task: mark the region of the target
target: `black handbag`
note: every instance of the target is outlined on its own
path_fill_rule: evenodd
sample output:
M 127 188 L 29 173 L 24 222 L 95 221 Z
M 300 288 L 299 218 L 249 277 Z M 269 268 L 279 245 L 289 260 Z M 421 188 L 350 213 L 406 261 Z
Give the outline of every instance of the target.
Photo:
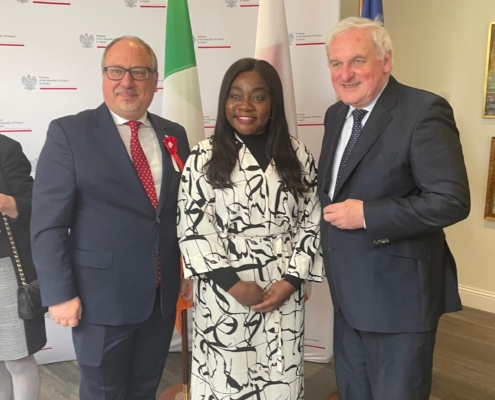
M 43 314 L 47 311 L 47 307 L 42 307 L 40 289 L 38 281 L 34 280 L 25 286 L 18 287 L 18 312 L 19 318 L 24 319 L 34 319 L 38 315 Z
M 12 250 L 16 267 L 18 271 L 22 286 L 18 288 L 17 294 L 18 298 L 18 315 L 20 319 L 28 320 L 33 319 L 37 316 L 44 314 L 47 310 L 47 307 L 42 307 L 40 288 L 37 279 L 27 284 L 15 243 L 12 231 L 7 217 L 3 214 L 2 214 L 5 225 L 5 227 Z

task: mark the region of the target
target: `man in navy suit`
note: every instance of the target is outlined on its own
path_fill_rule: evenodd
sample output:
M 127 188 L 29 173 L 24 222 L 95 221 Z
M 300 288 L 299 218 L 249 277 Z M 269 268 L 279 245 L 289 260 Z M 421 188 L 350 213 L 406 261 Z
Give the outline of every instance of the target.
M 177 197 L 180 174 L 176 163 L 164 146 L 164 140 L 176 139 L 179 156 L 184 163 L 190 152 L 184 129 L 180 125 L 146 112 L 157 89 L 158 76 L 156 56 L 151 48 L 138 37 L 123 37 L 115 40 L 106 48 L 102 62 L 102 83 L 104 103 L 97 108 L 52 121 L 39 159 L 33 195 L 32 231 L 32 250 L 41 288 L 43 303 L 49 307 L 49 314 L 56 323 L 73 328 L 73 338 L 81 376 L 80 396 L 82 400 L 118 399 L 133 400 L 154 400 L 162 373 L 174 326 L 175 308 L 179 290 L 179 250 L 176 234 Z
M 402 85 L 392 77 L 392 44 L 387 31 L 379 22 L 358 18 L 348 18 L 337 25 L 327 38 L 327 51 L 333 86 L 340 100 L 328 109 L 325 118 L 325 131 L 319 165 L 318 190 L 323 209 L 322 236 L 325 265 L 335 309 L 334 342 L 335 367 L 340 400 L 428 400 L 431 388 L 432 360 L 438 322 L 442 313 L 461 310 L 455 262 L 445 240 L 444 228 L 466 218 L 470 209 L 469 186 L 461 147 L 452 109 L 446 100 L 431 93 Z

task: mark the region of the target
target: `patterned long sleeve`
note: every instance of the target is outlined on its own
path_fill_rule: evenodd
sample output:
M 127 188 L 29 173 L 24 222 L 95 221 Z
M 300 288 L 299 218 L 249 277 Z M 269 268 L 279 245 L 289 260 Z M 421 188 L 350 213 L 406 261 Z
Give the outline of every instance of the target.
M 287 274 L 309 281 L 321 282 L 323 273 L 323 262 L 321 246 L 320 227 L 320 221 L 322 216 L 321 207 L 318 197 L 316 184 L 317 180 L 317 169 L 315 161 L 311 154 L 300 141 L 296 149 L 296 153 L 302 165 L 303 180 L 310 189 L 299 197 L 297 230 L 294 237 L 293 252 L 292 257 L 289 263 Z
M 178 198 L 178 232 L 179 242 L 184 262 L 184 278 L 190 278 L 216 269 L 230 267 L 226 250 L 226 243 L 221 236 L 221 230 L 218 225 L 219 221 L 215 209 L 215 196 L 214 189 L 207 181 L 203 168 L 211 154 L 211 150 L 205 146 L 203 141 L 194 147 L 185 165 L 181 180 Z

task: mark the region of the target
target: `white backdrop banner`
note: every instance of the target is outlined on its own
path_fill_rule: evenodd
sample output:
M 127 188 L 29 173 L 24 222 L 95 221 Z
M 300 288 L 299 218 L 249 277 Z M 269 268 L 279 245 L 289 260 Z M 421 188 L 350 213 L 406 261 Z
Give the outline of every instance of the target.
M 122 35 L 136 35 L 149 43 L 156 53 L 159 61 L 159 71 L 163 71 L 166 11 L 166 0 L 0 0 L 0 132 L 20 142 L 33 167 L 34 174 L 39 153 L 44 142 L 49 122 L 53 119 L 97 106 L 102 103 L 100 62 L 104 49 L 111 40 Z M 299 137 L 309 148 L 315 157 L 319 157 L 323 128 L 324 111 L 335 99 L 329 76 L 324 45 L 326 35 L 340 17 L 340 0 L 285 0 L 296 102 Z M 215 124 L 218 95 L 222 76 L 232 63 L 242 57 L 254 57 L 258 9 L 258 0 L 188 0 L 198 68 L 206 134 L 211 135 Z M 327 301 L 319 307 L 310 303 L 317 300 L 316 291 L 328 292 L 328 285 L 313 285 L 313 297 L 308 304 L 307 320 L 321 319 L 323 314 L 331 319 Z M 68 330 L 49 330 L 51 349 L 68 342 L 60 336 L 70 335 Z M 162 107 L 162 97 L 159 92 L 154 99 L 149 111 L 160 114 Z M 331 356 L 331 329 L 325 351 Z M 313 336 L 308 324 L 307 337 Z

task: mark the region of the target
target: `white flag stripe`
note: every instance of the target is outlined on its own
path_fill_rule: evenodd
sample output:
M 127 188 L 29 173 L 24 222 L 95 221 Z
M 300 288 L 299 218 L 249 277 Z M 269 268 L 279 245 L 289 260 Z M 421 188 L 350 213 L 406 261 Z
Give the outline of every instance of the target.
M 197 67 L 192 67 L 187 69 L 174 73 L 167 77 L 163 82 L 163 99 L 162 116 L 180 124 L 185 128 L 191 149 L 200 141 L 205 139 L 205 134 L 203 122 L 203 115 Z
M 298 138 L 297 119 L 291 60 L 285 9 L 283 0 L 260 0 L 257 31 L 255 58 L 266 60 L 275 67 L 283 84 L 285 109 L 290 134 Z

